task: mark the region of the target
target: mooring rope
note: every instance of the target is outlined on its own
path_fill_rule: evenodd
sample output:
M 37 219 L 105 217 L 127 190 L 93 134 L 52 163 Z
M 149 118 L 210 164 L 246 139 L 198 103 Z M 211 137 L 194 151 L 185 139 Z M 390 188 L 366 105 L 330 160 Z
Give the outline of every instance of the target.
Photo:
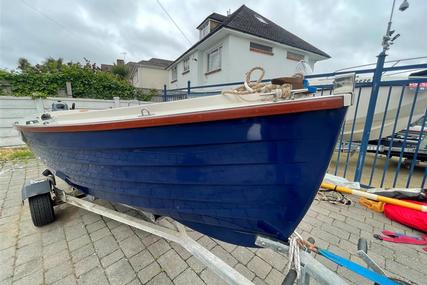
M 294 269 L 297 275 L 297 279 L 299 279 L 301 274 L 300 248 L 302 239 L 302 237 L 296 232 L 294 232 L 289 238 L 288 240 L 289 244 L 288 259 L 288 263 L 285 269 L 284 275 L 287 276 L 288 272 Z
M 267 95 L 277 95 L 277 98 L 283 99 L 287 99 L 291 98 L 291 84 L 284 84 L 280 85 L 268 83 L 263 83 L 262 80 L 265 74 L 265 70 L 260 66 L 251 68 L 245 75 L 244 84 L 234 89 L 228 90 L 223 90 L 222 93 L 224 95 L 235 95 L 244 100 L 241 96 L 242 95 L 260 94 Z M 251 81 L 251 74 L 256 70 L 262 71 L 260 77 L 255 81 Z
M 343 194 L 339 192 L 331 190 L 319 189 L 315 198 L 315 200 L 320 201 L 326 201 L 332 204 L 339 205 L 351 205 L 352 201 L 349 199 Z

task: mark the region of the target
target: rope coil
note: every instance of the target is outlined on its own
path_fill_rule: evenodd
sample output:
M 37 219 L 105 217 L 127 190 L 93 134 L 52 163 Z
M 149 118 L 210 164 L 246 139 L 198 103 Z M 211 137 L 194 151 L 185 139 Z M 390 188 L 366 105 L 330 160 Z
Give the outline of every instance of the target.
M 269 83 L 262 83 L 262 80 L 265 74 L 265 70 L 261 67 L 257 66 L 249 70 L 245 75 L 244 84 L 234 89 L 222 91 L 222 95 L 236 95 L 240 97 L 240 95 L 246 95 L 257 94 L 277 96 L 277 98 L 286 99 L 290 99 L 292 95 L 291 90 L 291 85 L 289 84 L 278 85 Z M 261 73 L 259 77 L 256 81 L 251 81 L 251 77 L 252 73 L 258 69 Z

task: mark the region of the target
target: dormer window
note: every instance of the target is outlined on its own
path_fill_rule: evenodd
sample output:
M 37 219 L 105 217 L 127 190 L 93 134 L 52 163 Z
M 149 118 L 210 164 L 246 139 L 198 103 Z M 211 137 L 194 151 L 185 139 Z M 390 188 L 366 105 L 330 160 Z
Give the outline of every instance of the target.
M 211 19 L 206 19 L 205 22 L 198 27 L 200 39 L 204 38 L 206 36 L 213 30 L 218 27 L 221 23 L 215 20 Z
M 199 30 L 200 30 L 200 39 L 204 38 L 208 33 L 209 35 L 210 29 L 210 22 L 209 20 L 207 21 L 201 26 Z

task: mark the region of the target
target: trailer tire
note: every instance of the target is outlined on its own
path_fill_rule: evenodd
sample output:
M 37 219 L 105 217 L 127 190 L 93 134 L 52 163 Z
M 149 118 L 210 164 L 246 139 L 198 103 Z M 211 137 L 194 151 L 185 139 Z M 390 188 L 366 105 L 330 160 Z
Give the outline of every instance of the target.
M 366 239 L 364 238 L 359 238 L 358 242 L 357 249 L 362 251 L 366 253 L 368 252 L 368 244 Z
M 55 220 L 53 205 L 50 193 L 45 193 L 28 198 L 32 221 L 35 227 L 40 227 L 49 224 Z

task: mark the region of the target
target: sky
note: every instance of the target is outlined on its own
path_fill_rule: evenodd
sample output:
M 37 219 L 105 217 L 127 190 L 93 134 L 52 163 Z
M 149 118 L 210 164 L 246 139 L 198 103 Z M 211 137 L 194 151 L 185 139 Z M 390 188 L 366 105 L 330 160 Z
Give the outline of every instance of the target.
M 25 57 L 33 64 L 39 63 L 49 57 L 62 58 L 66 61 L 84 62 L 83 58 L 87 58 L 93 63 L 103 63 L 112 64 L 118 58 L 124 58 L 126 62 L 145 60 L 155 57 L 173 60 L 188 49 L 191 45 L 172 23 L 156 0 L 60 0 L 56 1 L 40 0 L 0 0 L 0 69 L 16 69 L 18 58 Z M 232 13 L 243 4 L 332 56 L 330 59 L 316 63 L 314 72 L 331 72 L 342 68 L 376 62 L 376 56 L 381 50 L 381 41 L 386 29 L 393 0 L 321 0 L 241 1 L 227 0 L 203 1 L 195 0 L 185 1 L 159 0 L 192 44 L 198 40 L 197 26 L 212 12 L 226 14 L 229 9 Z M 410 7 L 402 13 L 397 8 L 403 0 L 397 0 L 392 28 L 401 34 L 388 53 L 388 60 L 427 56 L 427 35 L 424 22 L 427 10 L 427 0 L 409 0 Z M 415 62 L 427 62 L 426 58 Z

